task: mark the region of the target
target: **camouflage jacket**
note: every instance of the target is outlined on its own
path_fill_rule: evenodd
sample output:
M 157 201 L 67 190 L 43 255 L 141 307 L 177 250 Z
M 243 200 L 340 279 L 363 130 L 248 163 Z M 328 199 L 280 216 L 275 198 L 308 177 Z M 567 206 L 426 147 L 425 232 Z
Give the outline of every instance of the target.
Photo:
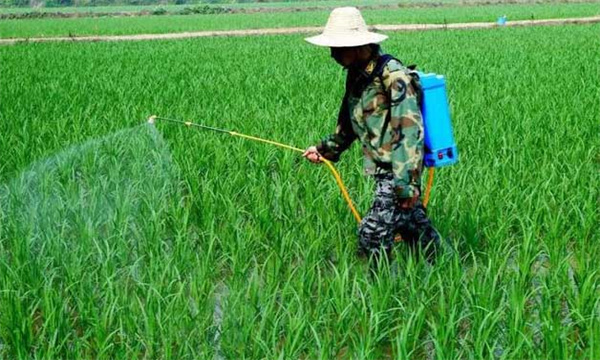
M 415 87 L 411 82 L 412 78 L 407 68 L 394 59 L 390 60 L 384 68 L 381 76 L 370 76 L 375 69 L 377 60 L 380 55 L 376 55 L 368 64 L 365 69 L 349 69 L 346 81 L 346 92 L 339 112 L 337 127 L 335 133 L 324 138 L 317 147 L 320 154 L 331 161 L 338 161 L 342 152 L 348 148 L 355 139 L 360 139 L 364 156 L 364 167 L 366 175 L 384 172 L 392 172 L 394 176 L 394 184 L 399 198 L 411 198 L 420 187 L 424 150 L 424 133 L 422 117 Z

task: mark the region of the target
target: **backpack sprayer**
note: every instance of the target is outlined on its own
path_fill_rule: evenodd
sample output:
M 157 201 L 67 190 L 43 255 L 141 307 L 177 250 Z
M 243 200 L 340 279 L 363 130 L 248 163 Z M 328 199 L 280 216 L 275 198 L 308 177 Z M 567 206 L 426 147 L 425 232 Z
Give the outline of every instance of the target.
M 434 175 L 434 168 L 453 164 L 458 161 L 458 154 L 456 145 L 454 141 L 445 85 L 445 80 L 443 76 L 430 73 L 429 74 L 419 73 L 423 94 L 422 110 L 425 133 L 425 151 L 424 160 L 425 166 L 429 168 L 427 184 L 423 201 L 425 207 L 428 203 Z M 269 144 L 302 153 L 305 151 L 296 147 L 273 141 L 228 130 L 203 125 L 191 122 L 152 115 L 148 120 L 149 124 L 154 125 L 157 120 L 218 132 L 250 140 Z M 329 160 L 321 158 L 321 160 L 328 168 L 333 175 L 356 221 L 360 224 L 361 218 L 352 201 L 338 171 Z
M 425 150 L 424 161 L 426 167 L 432 168 L 445 166 L 455 164 L 458 160 L 458 151 L 454 140 L 448 102 L 446 92 L 446 85 L 444 76 L 431 73 L 426 74 L 418 72 L 423 92 L 423 100 L 421 108 L 423 117 L 424 127 Z

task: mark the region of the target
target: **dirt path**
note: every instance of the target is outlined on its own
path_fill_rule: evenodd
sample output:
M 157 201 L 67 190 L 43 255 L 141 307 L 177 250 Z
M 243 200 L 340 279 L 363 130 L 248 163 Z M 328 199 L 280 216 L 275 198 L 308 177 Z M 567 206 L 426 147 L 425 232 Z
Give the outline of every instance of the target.
M 264 35 L 310 33 L 317 33 L 322 31 L 324 27 L 295 27 L 291 28 L 277 28 L 234 30 L 188 32 L 178 33 L 156 34 L 116 35 L 94 36 L 55 37 L 35 38 L 22 38 L 0 39 L 0 45 L 10 45 L 18 43 L 31 42 L 84 41 L 131 41 L 154 40 L 182 39 L 203 37 L 226 36 L 249 36 Z M 369 28 L 378 31 L 417 31 L 440 30 L 469 29 L 483 29 L 499 27 L 495 22 L 488 22 L 482 23 L 477 23 L 430 24 L 408 24 L 386 25 L 374 25 Z M 575 18 L 510 21 L 506 23 L 505 27 L 541 26 L 552 26 L 570 24 L 583 24 L 600 23 L 600 16 Z

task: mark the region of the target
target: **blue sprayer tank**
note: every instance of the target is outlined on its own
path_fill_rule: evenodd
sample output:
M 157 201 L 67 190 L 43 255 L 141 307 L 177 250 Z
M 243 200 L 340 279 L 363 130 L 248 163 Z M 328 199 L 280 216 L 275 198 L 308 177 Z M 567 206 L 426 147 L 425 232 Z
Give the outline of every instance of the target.
M 420 81 L 423 91 L 422 111 L 424 124 L 425 152 L 424 158 L 425 166 L 430 167 L 438 167 L 455 164 L 458 160 L 458 154 L 457 147 L 454 140 L 448 102 L 446 94 L 445 78 L 441 75 L 430 73 L 427 74 L 419 72 Z

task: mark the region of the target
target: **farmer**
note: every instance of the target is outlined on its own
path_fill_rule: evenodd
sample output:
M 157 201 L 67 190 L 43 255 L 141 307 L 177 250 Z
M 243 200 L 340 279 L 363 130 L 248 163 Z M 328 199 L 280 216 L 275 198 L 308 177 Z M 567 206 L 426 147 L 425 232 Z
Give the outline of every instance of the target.
M 305 40 L 319 46 L 330 47 L 332 58 L 347 70 L 346 91 L 339 112 L 335 133 L 324 138 L 318 145 L 309 147 L 302 155 L 312 162 L 318 163 L 324 158 L 335 162 L 356 138 L 360 141 L 364 155 L 364 169 L 366 174 L 373 175 L 376 181 L 374 202 L 368 213 L 362 220 L 359 230 L 359 254 L 369 257 L 375 267 L 384 256 L 390 257 L 395 235 L 399 233 L 404 241 L 413 247 L 422 249 L 429 260 L 433 260 L 440 241 L 439 236 L 433 227 L 420 200 L 424 150 L 423 125 L 419 103 L 420 86 L 417 77 L 397 60 L 383 54 L 378 44 L 388 37 L 369 31 L 358 9 L 351 7 L 335 8 L 331 13 L 323 33 Z

